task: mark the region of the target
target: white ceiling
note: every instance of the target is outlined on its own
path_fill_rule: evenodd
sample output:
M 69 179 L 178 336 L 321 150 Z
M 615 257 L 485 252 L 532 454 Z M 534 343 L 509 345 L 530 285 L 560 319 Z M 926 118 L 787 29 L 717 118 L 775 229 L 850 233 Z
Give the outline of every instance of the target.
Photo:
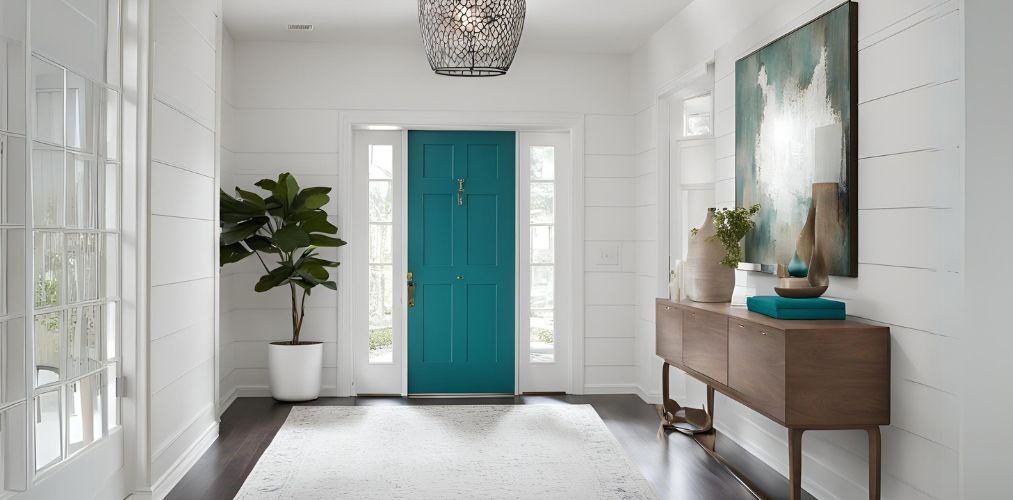
M 231 34 L 238 40 L 397 43 L 421 42 L 417 21 L 418 0 L 224 0 L 224 20 Z M 521 47 L 536 50 L 604 53 L 630 53 L 645 42 L 648 37 L 693 0 L 527 0 L 527 13 Z M 314 24 L 313 32 L 289 32 L 286 24 Z

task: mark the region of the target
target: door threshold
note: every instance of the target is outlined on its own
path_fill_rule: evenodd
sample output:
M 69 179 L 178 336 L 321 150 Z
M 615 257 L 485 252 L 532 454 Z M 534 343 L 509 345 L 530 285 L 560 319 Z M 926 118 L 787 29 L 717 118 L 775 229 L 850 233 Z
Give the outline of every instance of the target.
M 496 398 L 515 397 L 515 394 L 511 393 L 422 393 L 418 394 L 409 394 L 407 398 L 489 398 Z

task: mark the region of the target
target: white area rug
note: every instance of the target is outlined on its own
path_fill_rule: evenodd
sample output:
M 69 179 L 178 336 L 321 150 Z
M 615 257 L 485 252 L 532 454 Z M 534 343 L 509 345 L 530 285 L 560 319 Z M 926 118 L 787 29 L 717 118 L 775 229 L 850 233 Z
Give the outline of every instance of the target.
M 401 498 L 424 499 L 474 498 L 628 499 L 656 498 L 645 480 L 590 405 L 483 406 L 293 407 L 292 412 L 239 491 L 236 499 L 384 499 Z

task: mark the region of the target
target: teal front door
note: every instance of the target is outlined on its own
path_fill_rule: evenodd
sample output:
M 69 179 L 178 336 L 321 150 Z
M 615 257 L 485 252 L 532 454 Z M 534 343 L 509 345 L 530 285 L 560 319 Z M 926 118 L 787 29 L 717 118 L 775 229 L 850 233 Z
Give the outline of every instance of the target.
M 511 132 L 474 132 L 408 131 L 408 268 L 410 272 L 408 322 L 408 393 L 415 394 L 480 393 L 514 393 L 515 187 L 515 134 Z

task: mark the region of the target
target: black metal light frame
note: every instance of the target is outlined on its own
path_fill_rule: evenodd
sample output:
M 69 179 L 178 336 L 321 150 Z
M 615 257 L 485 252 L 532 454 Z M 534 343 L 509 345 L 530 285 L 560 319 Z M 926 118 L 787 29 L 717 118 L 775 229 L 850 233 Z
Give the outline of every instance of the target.
M 441 75 L 463 77 L 479 77 L 500 76 L 506 74 L 512 63 L 521 38 L 526 10 L 526 0 L 419 0 L 419 22 L 423 41 L 430 65 L 434 72 Z

